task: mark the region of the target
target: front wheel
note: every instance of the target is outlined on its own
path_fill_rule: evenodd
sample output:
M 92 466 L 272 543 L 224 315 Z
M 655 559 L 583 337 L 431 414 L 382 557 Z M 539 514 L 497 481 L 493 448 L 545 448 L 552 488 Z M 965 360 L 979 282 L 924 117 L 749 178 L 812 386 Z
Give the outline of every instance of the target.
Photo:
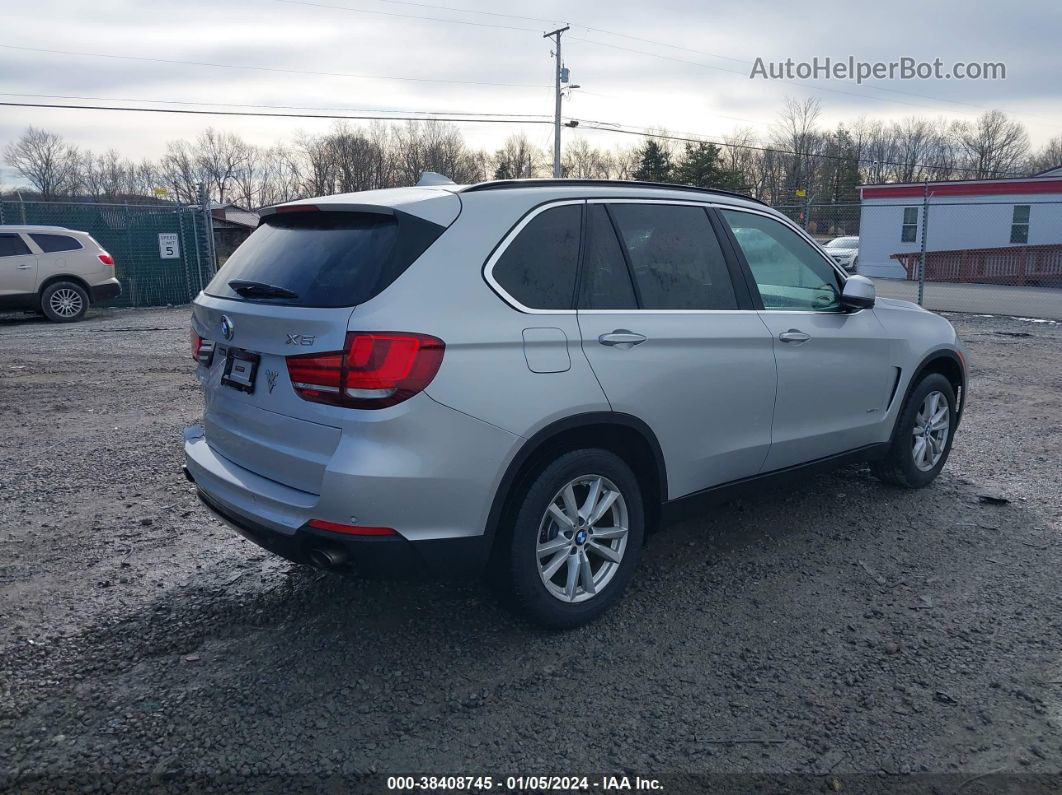
M 615 454 L 602 449 L 583 449 L 564 454 L 545 467 L 532 481 L 523 498 L 514 523 L 509 558 L 511 586 L 516 602 L 533 620 L 553 628 L 572 628 L 593 620 L 620 599 L 638 564 L 644 533 L 644 508 L 637 478 L 625 462 Z
M 930 374 L 921 380 L 911 393 L 898 419 L 892 442 L 885 458 L 872 466 L 873 473 L 885 482 L 909 488 L 921 488 L 933 481 L 942 469 L 949 455 L 957 419 L 955 395 L 950 382 L 942 374 Z

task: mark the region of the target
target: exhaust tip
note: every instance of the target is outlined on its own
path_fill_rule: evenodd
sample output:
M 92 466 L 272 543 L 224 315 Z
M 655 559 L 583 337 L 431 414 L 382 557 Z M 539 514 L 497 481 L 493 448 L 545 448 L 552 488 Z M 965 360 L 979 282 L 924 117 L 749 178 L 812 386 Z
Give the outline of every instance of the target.
M 308 562 L 315 567 L 323 569 L 334 569 L 344 564 L 347 559 L 347 555 L 342 551 L 337 549 L 324 547 L 314 547 L 308 550 L 307 555 Z

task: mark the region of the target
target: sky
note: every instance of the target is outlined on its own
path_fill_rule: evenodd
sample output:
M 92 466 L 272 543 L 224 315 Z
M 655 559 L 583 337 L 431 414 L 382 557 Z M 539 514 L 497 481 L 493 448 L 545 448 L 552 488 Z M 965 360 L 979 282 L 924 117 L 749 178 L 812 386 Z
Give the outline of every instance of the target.
M 1062 4 L 1055 0 L 1027 0 L 1021 3 L 919 2 L 697 2 L 693 0 L 612 0 L 608 2 L 477 0 L 39 0 L 32 3 L 0 0 L 0 102 L 63 103 L 152 107 L 255 110 L 234 105 L 296 106 L 315 109 L 276 112 L 430 111 L 452 113 L 535 114 L 548 121 L 553 112 L 551 45 L 542 32 L 569 23 L 563 42 L 564 60 L 579 87 L 564 103 L 565 116 L 718 138 L 741 126 L 766 136 L 785 97 L 820 99 L 826 128 L 864 116 L 890 121 L 913 115 L 971 120 L 986 109 L 999 108 L 1027 125 L 1034 148 L 1062 133 Z M 193 137 L 208 126 L 231 130 L 262 146 L 329 129 L 333 121 L 0 107 L 0 146 L 32 125 L 58 132 L 80 147 L 101 151 L 112 147 L 133 159 L 161 156 L 168 140 Z M 748 78 L 755 59 L 807 61 L 827 57 L 868 61 L 921 60 L 1005 62 L 1007 80 L 882 80 L 863 83 L 833 80 L 768 81 Z M 552 146 L 552 129 L 549 125 L 460 124 L 471 145 L 495 148 L 512 132 L 523 129 L 537 146 Z M 585 129 L 563 132 L 605 147 L 638 139 Z M 9 167 L 0 163 L 0 186 L 20 181 Z

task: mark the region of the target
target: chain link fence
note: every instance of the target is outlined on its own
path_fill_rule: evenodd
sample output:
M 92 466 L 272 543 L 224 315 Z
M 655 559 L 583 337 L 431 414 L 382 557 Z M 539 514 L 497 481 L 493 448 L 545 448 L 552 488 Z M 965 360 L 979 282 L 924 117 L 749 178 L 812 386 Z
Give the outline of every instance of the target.
M 916 302 L 932 310 L 1010 315 L 1062 321 L 1062 202 L 1030 197 L 1001 198 L 939 199 L 928 197 L 866 201 L 862 204 L 787 204 L 774 207 L 828 247 L 838 262 L 874 280 L 878 295 Z
M 37 225 L 58 226 L 89 233 L 114 258 L 116 275 L 122 284 L 122 295 L 109 305 L 128 307 L 142 307 L 189 303 L 214 274 L 212 232 L 209 216 L 201 207 L 157 206 L 70 202 L 0 201 L 0 225 Z

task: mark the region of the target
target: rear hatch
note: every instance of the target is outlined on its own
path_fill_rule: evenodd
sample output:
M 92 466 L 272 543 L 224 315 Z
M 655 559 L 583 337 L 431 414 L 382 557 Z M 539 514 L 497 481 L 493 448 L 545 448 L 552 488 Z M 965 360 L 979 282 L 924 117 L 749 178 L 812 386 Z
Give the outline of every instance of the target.
M 266 215 L 258 229 L 233 254 L 193 304 L 192 332 L 201 339 L 199 376 L 205 392 L 204 424 L 206 441 L 214 452 L 251 472 L 302 491 L 318 494 L 325 470 L 340 440 L 343 425 L 357 412 L 304 400 L 292 385 L 287 366 L 288 357 L 342 350 L 354 308 L 378 294 L 397 278 L 446 230 L 437 220 L 454 220 L 435 207 L 433 221 L 386 205 L 341 205 L 320 202 Z M 439 201 L 459 203 L 454 195 L 438 191 Z

